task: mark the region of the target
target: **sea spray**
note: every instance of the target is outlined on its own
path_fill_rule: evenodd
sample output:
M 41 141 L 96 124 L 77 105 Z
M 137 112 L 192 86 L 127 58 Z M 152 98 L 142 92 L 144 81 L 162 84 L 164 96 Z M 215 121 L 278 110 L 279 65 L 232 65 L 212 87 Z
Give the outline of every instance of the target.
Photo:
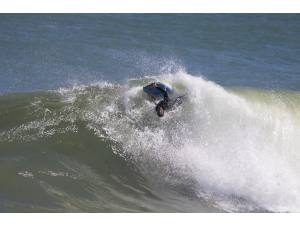
M 259 207 L 267 210 L 282 211 L 296 211 L 299 207 L 299 184 L 295 168 L 291 167 L 289 159 L 284 156 L 296 148 L 297 141 L 295 139 L 295 146 L 291 146 L 289 136 L 296 137 L 298 125 L 294 123 L 293 116 L 285 107 L 284 114 L 273 114 L 274 111 L 265 111 L 257 109 L 254 104 L 242 96 L 226 90 L 213 82 L 189 75 L 183 72 L 172 75 L 164 75 L 155 79 L 172 84 L 176 88 L 177 84 L 183 91 L 188 93 L 188 99 L 180 108 L 168 113 L 164 119 L 157 118 L 154 113 L 150 111 L 154 106 L 146 102 L 141 102 L 142 91 L 138 91 L 138 87 L 133 87 L 124 93 L 125 98 L 126 112 L 120 112 L 118 107 L 109 111 L 110 115 L 105 118 L 96 116 L 96 124 L 101 120 L 109 136 L 122 145 L 122 151 L 133 157 L 146 174 L 166 181 L 188 186 L 187 180 L 192 180 L 194 191 L 200 195 L 209 196 L 209 200 L 226 207 L 227 210 L 239 211 L 248 207 L 249 210 Z M 288 145 L 293 149 L 282 149 Z M 122 99 L 118 104 L 123 104 Z M 121 114 L 120 118 L 115 116 Z

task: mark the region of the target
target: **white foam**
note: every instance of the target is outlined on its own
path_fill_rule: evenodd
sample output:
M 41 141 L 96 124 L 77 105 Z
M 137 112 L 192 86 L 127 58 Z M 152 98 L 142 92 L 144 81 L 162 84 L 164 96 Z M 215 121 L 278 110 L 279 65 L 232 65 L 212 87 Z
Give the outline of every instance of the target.
M 55 172 L 51 170 L 47 170 L 49 171 L 39 171 L 39 174 L 41 174 L 54 177 L 68 177 L 75 180 L 78 178 L 74 175 L 69 173 L 70 172 L 65 172 L 61 171 Z
M 21 171 L 17 173 L 17 174 L 26 178 L 34 178 L 34 176 L 32 172 L 26 171 Z
M 161 119 L 157 117 L 153 111 L 154 106 L 141 97 L 141 86 L 129 87 L 125 92 L 123 102 L 110 102 L 106 108 L 101 104 L 101 109 L 93 105 L 90 109 L 88 119 L 92 128 L 96 131 L 97 125 L 101 123 L 108 136 L 122 145 L 124 151 L 133 157 L 147 173 L 157 175 L 170 182 L 185 184 L 190 179 L 197 183 L 195 190 L 200 196 L 204 194 L 221 206 L 234 211 L 245 207 L 251 209 L 255 206 L 274 211 L 300 211 L 300 200 L 298 172 L 299 168 L 292 164 L 294 157 L 298 157 L 297 148 L 299 144 L 297 137 L 300 126 L 289 111 L 278 104 L 277 106 L 261 108 L 248 100 L 230 92 L 215 83 L 189 75 L 182 71 L 174 75 L 168 74 L 156 78 L 163 82 L 169 83 L 177 90 L 189 93 L 188 101 L 173 112 L 167 113 L 165 117 Z M 120 105 L 126 106 L 126 110 L 122 112 Z

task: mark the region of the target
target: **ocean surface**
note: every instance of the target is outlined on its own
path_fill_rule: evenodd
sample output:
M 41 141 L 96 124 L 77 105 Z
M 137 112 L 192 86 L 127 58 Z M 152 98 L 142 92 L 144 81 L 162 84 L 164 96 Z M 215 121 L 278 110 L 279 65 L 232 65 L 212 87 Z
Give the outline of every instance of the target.
M 0 14 L 0 212 L 300 212 L 300 14 Z M 153 104 L 142 91 L 142 87 L 154 81 L 160 81 L 171 85 L 175 91 L 172 97 L 187 93 L 186 101 L 160 118 L 156 116 Z

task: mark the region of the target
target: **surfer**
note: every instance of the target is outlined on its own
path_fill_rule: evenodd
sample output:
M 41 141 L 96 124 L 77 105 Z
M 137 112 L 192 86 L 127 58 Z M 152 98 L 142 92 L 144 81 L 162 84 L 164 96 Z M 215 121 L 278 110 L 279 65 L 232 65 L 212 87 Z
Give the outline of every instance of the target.
M 171 86 L 158 82 L 154 82 L 150 84 L 144 87 L 143 86 L 143 91 L 149 95 L 152 101 L 159 101 L 156 105 L 155 110 L 157 114 L 159 117 L 163 117 L 166 110 L 170 110 L 182 104 L 183 101 L 186 96 L 186 94 L 178 96 L 172 99 L 169 98 L 169 94 L 173 94 L 173 90 Z
M 159 117 L 163 117 L 164 115 L 164 111 L 169 108 L 169 104 L 170 100 L 168 93 L 168 92 L 172 92 L 172 89 L 166 85 L 158 82 L 154 82 L 144 87 L 144 91 L 151 96 L 152 99 L 154 100 L 159 97 L 163 97 L 163 99 L 159 101 L 156 105 L 155 110 L 157 114 Z

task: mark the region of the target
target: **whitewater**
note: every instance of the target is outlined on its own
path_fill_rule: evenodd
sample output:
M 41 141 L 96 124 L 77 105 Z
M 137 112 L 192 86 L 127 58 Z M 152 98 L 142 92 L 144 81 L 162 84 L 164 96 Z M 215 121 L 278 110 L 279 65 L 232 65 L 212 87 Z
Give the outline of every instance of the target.
M 48 91 L 4 94 L 0 96 L 0 140 L 1 158 L 0 171 L 1 178 L 0 211 L 33 212 L 75 212 L 79 211 L 98 212 L 299 212 L 300 206 L 299 159 L 300 93 L 291 91 L 272 91 L 250 88 L 226 88 L 201 76 L 195 76 L 181 70 L 176 72 L 128 79 L 123 82 L 100 81 L 86 85 L 75 85 Z M 153 103 L 148 100 L 141 87 L 153 81 L 164 82 L 171 85 L 176 90 L 174 95 L 188 93 L 187 101 L 161 118 L 156 116 Z

